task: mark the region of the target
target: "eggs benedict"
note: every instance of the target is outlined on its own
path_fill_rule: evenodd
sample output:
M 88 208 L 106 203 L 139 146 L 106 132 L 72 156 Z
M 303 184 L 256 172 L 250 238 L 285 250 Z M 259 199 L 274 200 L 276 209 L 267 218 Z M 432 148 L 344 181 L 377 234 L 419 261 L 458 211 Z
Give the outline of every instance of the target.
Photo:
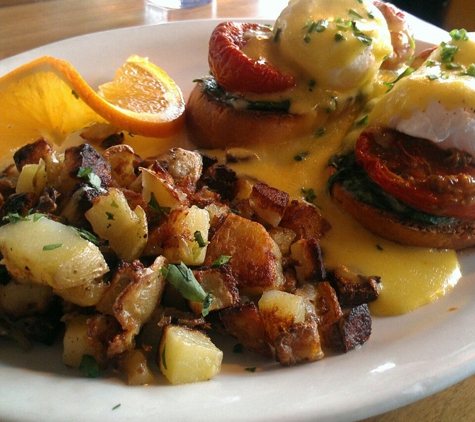
M 314 132 L 328 120 L 358 100 L 370 96 L 382 64 L 391 58 L 392 68 L 403 65 L 407 54 L 394 54 L 391 31 L 385 15 L 394 14 L 396 10 L 368 0 L 341 0 L 329 2 L 321 0 L 291 0 L 271 27 L 258 24 L 225 22 L 217 26 L 210 37 L 208 58 L 211 75 L 199 79 L 187 102 L 187 126 L 190 140 L 203 148 L 223 148 L 233 146 L 249 146 L 257 144 L 273 144 L 275 140 Z M 412 38 L 407 36 L 406 51 L 413 52 Z
M 451 39 L 437 47 L 421 66 L 410 75 L 398 81 L 391 90 L 382 97 L 368 116 L 368 126 L 360 135 L 353 150 L 346 154 L 336 156 L 331 162 L 332 174 L 329 185 L 331 195 L 348 212 L 368 229 L 385 238 L 408 245 L 439 248 L 460 249 L 475 245 L 475 149 L 473 141 L 475 137 L 475 34 L 460 30 L 450 32 Z

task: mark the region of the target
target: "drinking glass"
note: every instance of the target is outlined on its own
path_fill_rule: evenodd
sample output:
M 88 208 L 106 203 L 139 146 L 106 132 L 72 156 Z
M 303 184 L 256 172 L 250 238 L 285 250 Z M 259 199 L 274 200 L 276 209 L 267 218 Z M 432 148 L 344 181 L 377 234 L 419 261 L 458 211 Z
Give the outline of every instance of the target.
M 167 9 L 183 9 L 196 7 L 211 3 L 212 0 L 147 0 L 147 4 L 157 7 Z

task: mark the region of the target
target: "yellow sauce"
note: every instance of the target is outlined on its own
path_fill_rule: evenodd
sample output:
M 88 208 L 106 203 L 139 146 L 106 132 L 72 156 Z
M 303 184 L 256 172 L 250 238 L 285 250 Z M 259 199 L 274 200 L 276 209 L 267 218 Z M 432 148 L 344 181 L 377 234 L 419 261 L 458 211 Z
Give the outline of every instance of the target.
M 327 175 L 326 170 L 328 159 L 341 148 L 345 135 L 352 127 L 357 110 L 351 108 L 333 121 L 328 122 L 325 135 L 318 137 L 313 135 L 303 139 L 276 140 L 275 145 L 254 149 L 260 159 L 231 165 L 239 174 L 253 177 L 287 192 L 294 198 L 303 197 L 302 188 L 315 190 L 317 195 L 316 204 L 333 227 L 321 241 L 325 264 L 329 270 L 339 265 L 345 265 L 365 275 L 376 275 L 381 277 L 381 292 L 378 300 L 371 305 L 371 312 L 375 315 L 394 315 L 406 313 L 431 302 L 447 293 L 456 283 L 462 274 L 455 251 L 417 248 L 399 245 L 385 240 L 370 233 L 341 211 L 331 200 L 326 190 Z M 296 161 L 293 157 L 304 152 L 308 155 L 302 161 Z M 221 151 L 212 151 L 211 154 L 222 155 Z

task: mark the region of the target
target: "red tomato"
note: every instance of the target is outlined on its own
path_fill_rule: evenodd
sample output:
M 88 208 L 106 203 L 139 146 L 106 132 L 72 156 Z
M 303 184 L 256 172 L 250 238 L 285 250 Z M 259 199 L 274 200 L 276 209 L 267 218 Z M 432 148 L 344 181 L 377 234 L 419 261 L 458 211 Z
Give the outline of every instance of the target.
M 424 139 L 416 138 L 391 130 L 383 130 L 379 128 L 371 128 L 361 135 L 356 144 L 355 153 L 357 162 L 362 165 L 372 180 L 394 197 L 414 208 L 435 215 L 467 219 L 475 219 L 475 169 L 472 163 L 472 155 L 456 150 L 443 150 L 430 141 Z
M 284 74 L 266 62 L 252 59 L 241 51 L 249 39 L 247 34 L 251 31 L 273 32 L 269 27 L 253 23 L 241 23 L 225 22 L 218 25 L 214 30 L 210 38 L 208 59 L 211 72 L 219 85 L 229 92 L 250 92 L 259 94 L 283 91 L 294 86 L 296 82 L 291 74 Z

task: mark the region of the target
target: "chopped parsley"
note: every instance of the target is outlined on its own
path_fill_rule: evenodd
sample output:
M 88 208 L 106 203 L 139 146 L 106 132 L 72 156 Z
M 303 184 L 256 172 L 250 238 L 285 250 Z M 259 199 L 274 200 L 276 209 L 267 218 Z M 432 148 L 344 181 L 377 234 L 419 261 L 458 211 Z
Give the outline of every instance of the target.
M 221 255 L 213 262 L 212 266 L 220 266 L 224 265 L 228 263 L 232 257 L 228 255 Z
M 202 314 L 204 316 L 208 315 L 210 306 L 212 301 L 212 296 L 204 291 L 202 287 L 196 279 L 192 271 L 182 262 L 177 265 L 173 264 L 169 264 L 168 267 L 163 266 L 161 270 L 162 273 L 168 282 L 176 288 L 185 299 L 198 302 L 202 302 L 203 305 Z
M 148 203 L 149 208 L 158 214 L 169 214 L 171 209 L 170 207 L 161 207 L 158 202 L 153 192 L 151 192 L 151 197 Z
M 303 152 L 294 156 L 294 160 L 299 162 L 304 160 L 308 155 L 308 152 Z
M 99 366 L 96 360 L 93 356 L 89 355 L 83 355 L 79 368 L 80 372 L 84 375 L 89 378 L 95 378 L 99 376 L 100 375 L 100 371 Z
M 59 244 L 51 244 L 43 246 L 43 251 L 49 251 L 57 249 L 62 247 L 64 245 L 61 243 L 57 243 Z
M 101 186 L 101 180 L 99 176 L 94 173 L 92 168 L 90 167 L 85 168 L 81 167 L 80 167 L 77 174 L 77 177 L 81 178 L 88 182 L 93 188 L 99 191 L 103 190 Z

